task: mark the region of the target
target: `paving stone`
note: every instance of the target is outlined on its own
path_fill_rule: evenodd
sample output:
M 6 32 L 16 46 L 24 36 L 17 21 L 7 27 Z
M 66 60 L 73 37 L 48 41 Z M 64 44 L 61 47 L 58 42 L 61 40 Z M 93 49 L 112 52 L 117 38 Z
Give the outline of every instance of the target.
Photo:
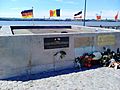
M 120 69 L 116 70 L 115 70 L 111 68 L 103 67 L 101 68 L 100 68 L 89 70 L 74 73 L 70 73 L 68 74 L 62 75 L 46 78 L 35 80 L 31 80 L 23 82 L 24 81 L 9 81 L 1 80 L 0 83 L 0 90 L 120 90 Z

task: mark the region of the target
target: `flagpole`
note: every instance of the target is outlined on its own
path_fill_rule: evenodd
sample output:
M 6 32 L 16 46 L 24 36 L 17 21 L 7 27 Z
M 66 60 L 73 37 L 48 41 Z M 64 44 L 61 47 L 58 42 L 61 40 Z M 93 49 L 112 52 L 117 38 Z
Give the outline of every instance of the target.
M 84 21 L 83 26 L 85 26 L 85 22 L 86 14 L 86 4 L 87 0 L 85 0 L 84 11 Z
M 32 12 L 33 13 L 32 16 L 33 14 L 32 18 L 33 26 L 34 24 L 34 13 Z M 33 12 L 33 8 L 32 6 L 32 10 Z
M 34 19 L 34 15 L 33 13 L 33 17 Z M 33 6 L 32 9 L 33 11 Z

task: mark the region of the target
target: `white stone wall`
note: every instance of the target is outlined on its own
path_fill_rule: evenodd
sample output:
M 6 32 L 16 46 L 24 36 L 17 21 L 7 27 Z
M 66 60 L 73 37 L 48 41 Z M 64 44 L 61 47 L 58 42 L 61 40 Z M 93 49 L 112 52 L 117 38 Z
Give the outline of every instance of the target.
M 75 33 L 71 34 L 67 33 L 69 34 L 55 34 L 37 35 L 22 35 L 4 36 L 0 36 L 0 79 L 6 78 L 18 75 L 26 74 L 31 73 L 36 73 L 46 71 L 51 71 L 63 69 L 67 68 L 74 67 L 74 58 L 83 54 L 83 52 L 88 52 L 98 51 L 102 51 L 103 47 L 104 46 L 97 46 L 97 35 L 100 35 L 100 33 Z M 48 49 L 44 50 L 44 38 L 46 38 L 47 37 L 69 37 L 69 48 L 68 48 Z M 89 45 L 82 47 L 75 47 L 75 41 L 74 41 L 76 37 L 94 37 L 93 41 L 92 42 L 93 44 L 89 46 Z M 113 50 L 117 50 L 117 48 L 120 48 L 120 33 L 116 32 L 118 33 L 113 33 L 111 34 L 115 35 L 116 40 L 114 41 L 116 42 L 115 45 L 108 45 L 104 47 L 108 47 Z M 66 52 L 66 56 L 62 59 L 58 58 L 54 56 L 55 53 L 61 51 L 61 50 Z M 106 35 L 112 33 L 105 33 Z
M 51 70 L 55 70 L 62 69 L 70 67 L 73 67 L 74 53 L 74 46 L 73 38 L 71 37 L 69 38 L 70 44 L 69 43 L 69 48 L 65 48 L 51 49 L 44 50 L 44 37 L 56 37 L 60 35 L 50 35 L 46 36 L 40 35 L 27 35 L 25 36 L 1 36 L 0 39 L 0 79 L 18 75 L 30 73 L 34 73 Z M 57 52 L 61 50 L 64 50 L 66 52 L 66 56 L 61 60 L 57 60 L 54 55 Z M 61 35 L 61 37 L 67 36 L 65 35 Z

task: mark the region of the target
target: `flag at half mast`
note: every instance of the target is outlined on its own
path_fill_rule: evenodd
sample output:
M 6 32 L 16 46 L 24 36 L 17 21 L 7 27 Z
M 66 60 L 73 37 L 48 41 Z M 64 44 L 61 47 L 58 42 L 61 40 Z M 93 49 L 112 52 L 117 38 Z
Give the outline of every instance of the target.
M 21 12 L 22 17 L 25 18 L 32 18 L 33 16 L 33 9 L 29 9 L 31 10 L 25 10 Z

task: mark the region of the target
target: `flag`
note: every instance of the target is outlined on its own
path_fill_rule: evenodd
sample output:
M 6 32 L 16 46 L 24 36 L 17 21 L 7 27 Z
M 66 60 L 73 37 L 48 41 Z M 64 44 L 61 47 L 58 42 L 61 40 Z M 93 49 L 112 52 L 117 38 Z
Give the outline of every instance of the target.
M 102 16 L 101 18 L 102 11 L 101 10 L 99 14 L 96 14 L 96 20 L 101 20 Z
M 82 11 L 79 12 L 73 15 L 76 16 L 83 14 L 82 13 Z
M 78 19 L 82 18 L 82 11 L 79 12 L 75 14 L 74 15 L 75 20 L 77 17 L 77 19 L 80 18 Z
M 120 12 L 117 12 L 117 13 L 114 18 L 115 18 L 115 21 L 119 20 L 118 19 L 118 13 Z
M 96 15 L 96 19 L 98 20 L 101 20 L 101 15 Z
M 50 17 L 60 17 L 60 9 L 55 9 L 57 10 L 50 10 Z
M 29 9 L 31 10 L 25 10 L 21 12 L 22 17 L 25 18 L 32 18 L 33 16 L 33 9 Z

